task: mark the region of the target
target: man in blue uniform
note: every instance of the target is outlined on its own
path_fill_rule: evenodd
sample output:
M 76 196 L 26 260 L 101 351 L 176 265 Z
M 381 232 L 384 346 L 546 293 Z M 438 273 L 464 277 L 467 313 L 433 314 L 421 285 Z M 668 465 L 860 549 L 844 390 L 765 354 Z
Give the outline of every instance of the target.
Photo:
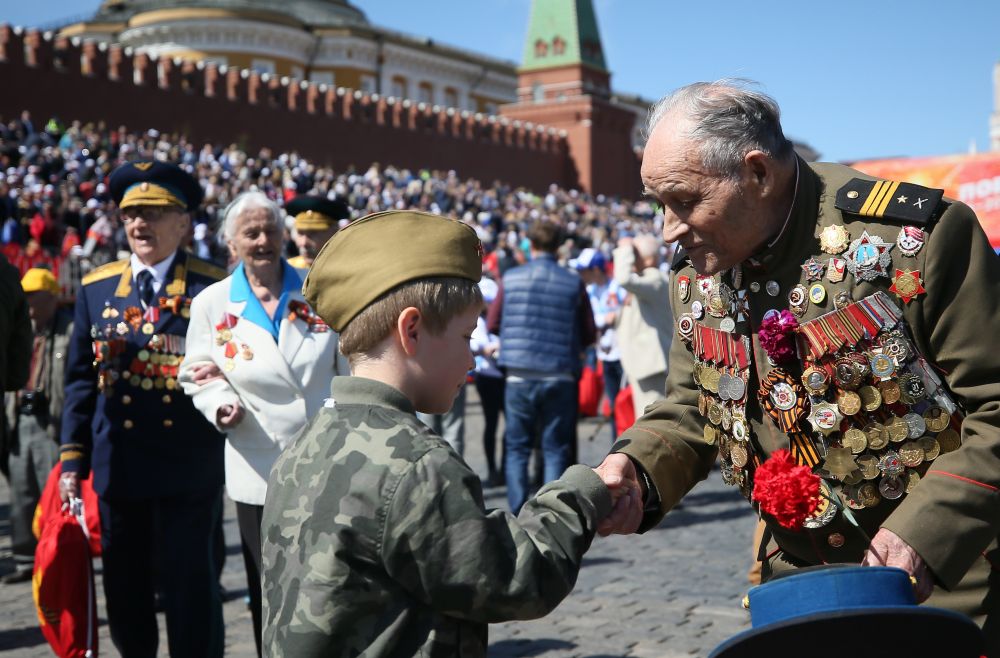
M 222 656 L 223 643 L 221 603 L 212 556 L 213 530 L 220 510 L 223 475 L 223 438 L 177 386 L 177 372 L 184 355 L 190 300 L 203 289 L 226 275 L 224 271 L 181 250 L 190 226 L 189 213 L 201 203 L 202 189 L 192 177 L 174 165 L 160 162 L 136 162 L 123 165 L 110 174 L 109 187 L 120 208 L 132 255 L 126 259 L 106 265 L 85 276 L 78 294 L 68 360 L 60 456 L 62 475 L 60 489 L 64 499 L 78 492 L 77 482 L 92 470 L 100 504 L 105 595 L 112 641 L 125 658 L 156 656 L 158 639 L 153 593 L 158 586 L 166 613 L 170 656 Z

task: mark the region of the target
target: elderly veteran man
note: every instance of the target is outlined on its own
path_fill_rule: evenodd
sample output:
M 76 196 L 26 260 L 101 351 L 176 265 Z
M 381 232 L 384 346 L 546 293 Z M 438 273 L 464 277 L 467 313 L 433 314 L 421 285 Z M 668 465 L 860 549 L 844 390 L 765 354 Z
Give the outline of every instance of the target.
M 51 470 L 58 460 L 60 428 L 64 395 L 64 374 L 72 323 L 72 311 L 59 306 L 60 288 L 53 273 L 47 269 L 31 268 L 20 281 L 28 303 L 33 336 L 27 351 L 30 361 L 28 381 L 22 389 L 6 396 L 6 420 L 11 430 L 10 455 L 9 459 L 11 504 L 10 520 L 12 549 L 16 570 L 4 576 L 0 582 L 15 583 L 31 579 L 36 543 L 32 528 L 36 507 Z
M 176 166 L 161 162 L 136 162 L 123 165 L 110 174 L 109 189 L 121 210 L 132 255 L 127 259 L 106 265 L 84 277 L 77 299 L 67 370 L 61 453 L 63 498 L 77 494 L 77 481 L 93 469 L 95 490 L 99 493 L 106 603 L 112 640 L 122 656 L 156 656 L 158 637 L 153 591 L 158 585 L 166 615 L 170 656 L 222 656 L 223 644 L 221 603 L 212 556 L 213 532 L 220 509 L 223 478 L 223 437 L 182 392 L 176 380 L 184 352 L 192 298 L 227 272 L 187 254 L 180 248 L 190 229 L 189 213 L 201 202 L 202 190 L 194 179 Z
M 724 82 L 695 84 L 676 91 L 654 106 L 641 172 L 644 186 L 664 207 L 664 240 L 678 240 L 685 250 L 675 261 L 670 296 L 678 334 L 671 347 L 666 400 L 651 408 L 614 446 L 609 460 L 646 486 L 645 509 L 619 515 L 603 528 L 604 532 L 650 528 L 720 460 L 723 478 L 750 500 L 761 465 L 779 449 L 823 478 L 820 507 L 800 528 L 788 529 L 766 513 L 764 580 L 778 570 L 831 562 L 849 562 L 902 567 L 913 576 L 918 597 L 974 617 L 990 635 L 991 653 L 1000 653 L 1000 596 L 989 591 L 1000 518 L 1000 387 L 1000 354 L 988 339 L 1000 331 L 1000 265 L 973 212 L 962 203 L 943 198 L 942 191 L 902 182 L 875 180 L 841 165 L 804 163 L 781 132 L 778 105 L 762 94 Z
M 293 267 L 299 269 L 308 269 L 321 248 L 339 229 L 340 221 L 350 217 L 350 209 L 342 199 L 332 199 L 311 195 L 299 195 L 286 205 L 286 212 L 294 218 L 293 238 L 299 252 L 297 256 L 288 259 L 288 263 Z

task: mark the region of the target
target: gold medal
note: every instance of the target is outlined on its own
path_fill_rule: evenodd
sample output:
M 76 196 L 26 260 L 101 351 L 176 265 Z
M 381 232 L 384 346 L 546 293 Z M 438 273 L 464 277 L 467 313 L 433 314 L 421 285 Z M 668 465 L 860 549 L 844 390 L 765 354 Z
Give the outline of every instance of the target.
M 915 487 L 920 481 L 920 476 L 918 472 L 911 470 L 907 470 L 904 476 L 906 486 L 904 491 L 911 494 Z
M 745 447 L 739 444 L 735 444 L 731 446 L 730 457 L 734 465 L 735 466 L 742 469 L 748 462 L 748 453 Z
M 863 386 L 859 389 L 858 393 L 861 399 L 863 408 L 870 413 L 878 410 L 882 402 L 882 396 L 877 388 L 870 386 Z
M 889 443 L 889 434 L 887 428 L 880 423 L 874 422 L 865 427 L 864 431 L 867 436 L 869 449 L 877 451 L 884 449 Z
M 241 355 L 244 360 L 252 360 L 254 356 L 253 352 L 249 345 L 243 343 L 241 350 Z
M 147 322 L 142 325 L 141 329 L 142 333 L 148 335 L 152 335 L 155 329 L 153 324 Z
M 900 447 L 899 452 L 900 458 L 904 465 L 912 468 L 920 465 L 925 460 L 925 451 L 916 441 L 907 441 Z
M 154 388 L 160 390 L 164 389 L 165 385 L 164 378 L 160 376 L 158 376 L 153 380 Z
M 878 386 L 883 402 L 888 405 L 894 404 L 900 401 L 901 394 L 901 390 L 898 382 L 892 380 L 880 382 Z
M 923 286 L 919 271 L 904 270 L 896 269 L 892 286 L 888 289 L 897 295 L 907 304 L 918 295 L 926 292 Z
M 151 378 L 147 377 L 142 378 L 140 385 L 143 390 L 147 391 L 152 390 L 153 386 L 153 382 Z
M 723 414 L 722 407 L 718 402 L 711 401 L 708 410 L 708 418 L 711 423 L 716 426 L 721 423 Z
M 842 440 L 842 445 L 849 448 L 854 455 L 861 454 L 868 446 L 868 442 L 866 434 L 862 430 L 855 428 L 850 428 L 844 434 Z
M 142 379 L 139 375 L 134 374 L 129 376 L 129 384 L 134 387 L 140 386 Z
M 850 238 L 850 234 L 843 225 L 831 225 L 824 228 L 820 234 L 820 247 L 823 252 L 833 255 L 837 255 L 842 253 L 847 249 Z
M 939 446 L 939 453 L 948 453 L 958 449 L 961 445 L 961 439 L 959 433 L 953 429 L 949 428 L 938 433 L 936 440 Z
M 909 427 L 903 419 L 897 416 L 894 416 L 886 422 L 886 428 L 888 431 L 890 440 L 895 443 L 898 443 L 907 439 L 909 434 Z
M 140 350 L 137 354 L 138 360 L 142 362 L 147 362 L 150 358 L 150 352 L 147 350 Z
M 177 385 L 176 379 L 172 377 L 165 378 L 165 388 L 168 390 L 172 390 L 176 389 Z
M 232 338 L 232 333 L 230 329 L 224 327 L 219 333 L 218 339 L 222 341 L 220 344 L 223 344 L 230 341 Z
M 862 407 L 862 398 L 856 393 L 852 391 L 842 391 L 837 400 L 837 405 L 842 414 L 846 416 L 852 416 L 858 413 Z
M 923 416 L 927 429 L 932 432 L 941 432 L 948 428 L 950 422 L 950 418 L 941 407 L 935 406 L 931 406 L 924 411 Z
M 702 417 L 707 417 L 708 402 L 708 398 L 703 393 L 699 393 L 698 404 L 698 408 L 699 412 Z
M 878 459 L 874 455 L 868 454 L 858 456 L 855 460 L 861 472 L 862 476 L 865 480 L 872 480 L 879 476 L 880 472 L 878 468 Z
M 878 505 L 881 499 L 878 488 L 872 482 L 867 482 L 859 486 L 858 492 L 861 502 L 864 504 L 865 508 L 872 508 Z
M 718 436 L 718 430 L 714 427 L 712 425 L 706 424 L 704 428 L 703 437 L 704 442 L 709 445 L 713 445 L 717 442 Z
M 223 367 L 225 371 L 230 372 L 235 368 L 235 363 L 233 359 L 227 358 L 224 362 Z
M 915 443 L 924 451 L 924 459 L 928 462 L 932 461 L 941 454 L 941 447 L 938 441 L 931 437 L 925 437 L 920 439 Z

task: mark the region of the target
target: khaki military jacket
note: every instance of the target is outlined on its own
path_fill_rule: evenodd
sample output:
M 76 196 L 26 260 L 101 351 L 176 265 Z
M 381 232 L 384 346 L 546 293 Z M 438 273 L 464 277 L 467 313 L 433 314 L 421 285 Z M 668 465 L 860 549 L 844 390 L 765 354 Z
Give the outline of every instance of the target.
M 417 420 L 411 403 L 397 390 L 381 382 L 355 377 L 336 377 L 332 385 L 332 400 L 311 422 L 304 434 L 282 452 L 271 473 L 263 517 L 263 652 L 272 658 L 322 656 L 486 656 L 487 623 L 540 617 L 554 608 L 573 588 L 584 552 L 592 541 L 598 520 L 611 511 L 610 495 L 598 476 L 586 466 L 574 466 L 528 501 L 517 518 L 502 511 L 485 512 L 479 478 L 445 442 Z
M 750 498 L 756 465 L 805 435 L 819 456 L 813 468 L 865 530 L 864 535 L 851 525 L 840 508 L 826 509 L 803 530 L 792 533 L 763 515 L 786 559 L 796 565 L 860 561 L 869 540 L 881 525 L 897 533 L 925 559 L 940 585 L 953 589 L 996 538 L 1000 524 L 1000 415 L 1000 264 L 971 209 L 920 186 L 879 183 L 842 165 L 799 163 L 800 175 L 790 220 L 774 243 L 736 271 L 714 276 L 714 284 L 727 284 L 732 296 L 723 318 L 712 316 L 698 286 L 705 286 L 687 260 L 677 264 L 670 299 L 677 323 L 706 339 L 730 334 L 732 345 L 746 344 L 750 363 L 746 369 L 742 402 L 724 401 L 741 390 L 730 378 L 719 395 L 719 366 L 698 358 L 692 336 L 673 340 L 666 400 L 648 411 L 614 446 L 644 467 L 659 496 L 660 506 L 646 515 L 642 527 L 650 528 L 707 473 L 721 450 L 722 474 Z M 798 322 L 816 331 L 837 307 L 841 303 L 882 300 L 900 309 L 903 323 L 891 328 L 889 319 L 872 336 L 849 342 L 819 359 L 829 367 L 827 387 L 815 397 L 805 389 L 810 343 L 800 334 L 797 356 L 781 366 L 792 383 L 777 378 L 757 334 L 766 313 L 796 307 Z M 779 386 L 804 407 L 795 432 L 785 431 L 773 415 L 776 397 L 759 393 Z M 842 281 L 830 281 L 830 268 L 811 281 L 809 258 L 831 267 L 831 257 L 847 261 Z M 837 380 L 841 358 L 860 360 L 857 382 Z M 821 236 L 835 233 L 841 225 L 850 235 L 833 253 L 823 251 Z M 741 404 L 748 435 L 743 441 L 733 438 L 733 413 Z M 822 403 L 826 419 L 814 417 L 828 432 L 818 432 L 809 416 Z M 899 363 L 878 362 L 883 378 L 871 371 L 878 352 Z M 909 339 L 898 355 L 893 331 Z M 950 399 L 955 405 L 954 417 L 933 409 L 947 407 Z M 868 316 L 893 315 L 882 304 Z M 810 294 L 815 283 L 823 285 L 825 295 Z M 875 263 L 852 273 L 851 266 L 870 261 Z M 846 403 L 847 416 L 837 406 L 842 399 Z M 842 366 L 849 381 L 851 367 Z

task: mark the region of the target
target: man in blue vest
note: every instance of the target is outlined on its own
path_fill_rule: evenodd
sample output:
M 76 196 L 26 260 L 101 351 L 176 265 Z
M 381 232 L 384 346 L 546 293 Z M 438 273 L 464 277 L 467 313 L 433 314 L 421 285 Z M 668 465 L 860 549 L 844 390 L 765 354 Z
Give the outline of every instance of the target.
M 505 437 L 505 467 L 509 506 L 515 515 L 528 497 L 528 464 L 536 432 L 540 427 L 545 482 L 556 479 L 573 462 L 577 403 L 577 381 L 581 364 L 581 351 L 596 341 L 596 330 L 588 296 L 580 276 L 557 264 L 555 253 L 561 242 L 562 232 L 559 226 L 547 221 L 538 221 L 530 228 L 531 261 L 506 272 L 488 317 L 488 330 L 500 336 L 501 349 L 498 362 L 507 375 L 505 414 L 507 426 Z
M 92 472 L 101 517 L 103 577 L 111 639 L 125 657 L 156 657 L 158 638 L 153 589 L 159 586 L 166 615 L 169 650 L 171 657 L 221 657 L 223 653 L 222 613 L 217 571 L 212 558 L 223 480 L 223 437 L 194 406 L 177 384 L 177 370 L 184 357 L 191 298 L 227 274 L 224 270 L 187 254 L 181 247 L 190 229 L 190 213 L 201 203 L 202 191 L 196 180 L 176 166 L 162 162 L 135 162 L 122 165 L 110 175 L 109 188 L 121 211 L 132 254 L 129 258 L 102 266 L 84 277 L 76 301 L 75 319 L 69 347 L 61 441 L 61 495 L 65 499 L 78 493 L 78 481 Z

